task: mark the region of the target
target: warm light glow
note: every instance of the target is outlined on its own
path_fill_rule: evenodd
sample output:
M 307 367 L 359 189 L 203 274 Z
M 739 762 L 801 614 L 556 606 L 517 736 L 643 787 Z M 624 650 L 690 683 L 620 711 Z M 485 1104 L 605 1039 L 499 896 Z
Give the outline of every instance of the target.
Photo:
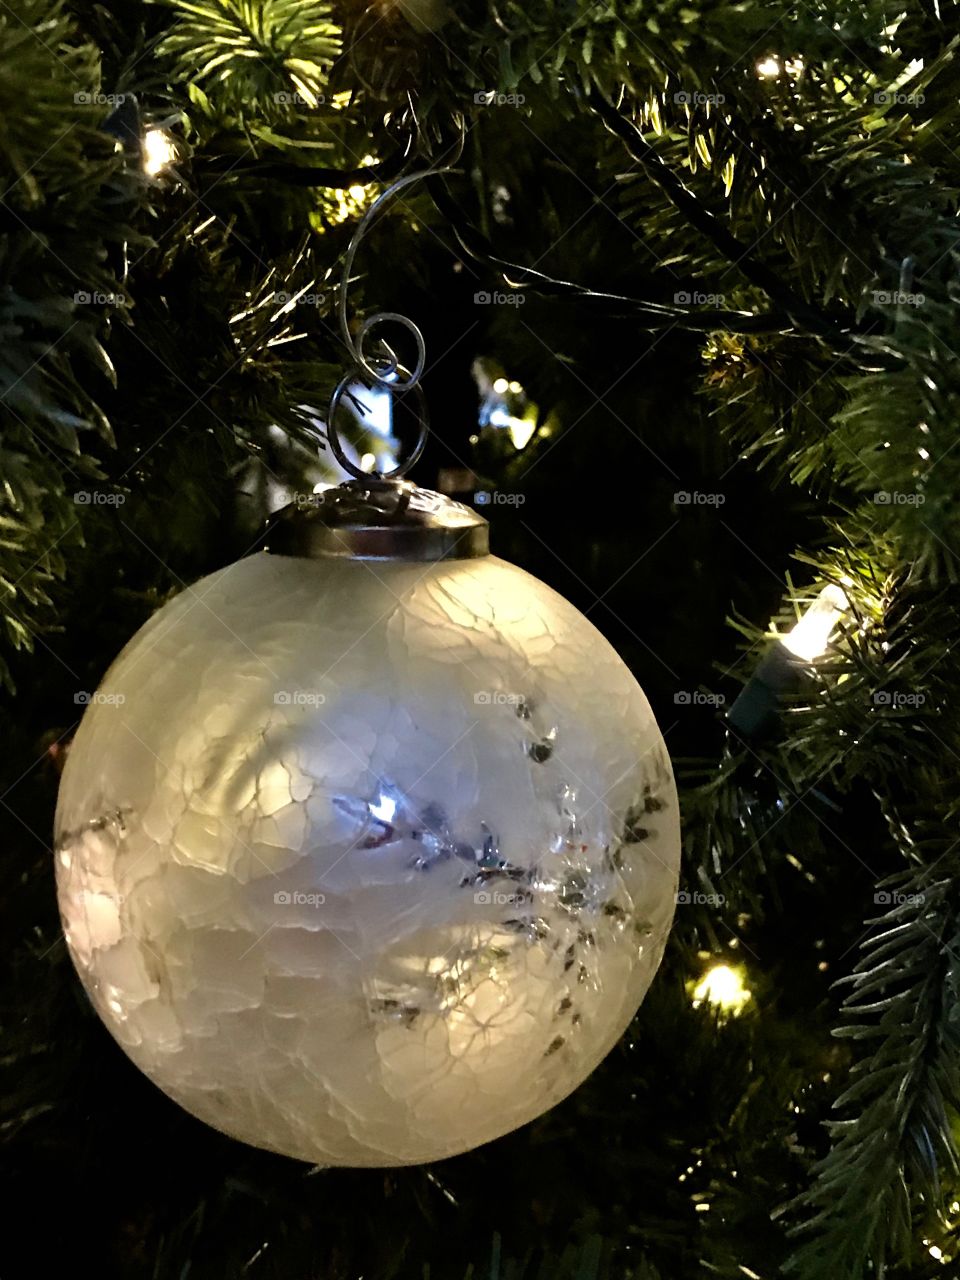
M 521 393 L 523 389 L 521 384 L 518 381 L 514 380 L 509 382 L 508 389 L 511 393 L 516 394 Z
M 810 662 L 825 653 L 831 636 L 840 618 L 849 608 L 849 602 L 843 590 L 838 586 L 831 584 L 826 586 L 792 629 L 782 639 L 783 645 L 797 657 L 806 662 Z
M 376 456 L 371 453 L 364 453 L 360 459 L 360 469 L 365 472 L 371 472 L 374 468 L 376 464 Z
M 705 1001 L 734 1016 L 739 1014 L 752 997 L 743 981 L 742 970 L 725 964 L 717 964 L 708 970 L 693 991 L 693 1002 L 695 1009 Z
M 757 62 L 756 67 L 756 71 L 759 76 L 763 78 L 771 78 L 779 76 L 781 69 L 779 60 L 771 55 L 764 58 Z
M 176 159 L 176 147 L 170 134 L 162 128 L 155 127 L 147 130 L 144 136 L 142 146 L 143 168 L 147 176 L 156 177 Z
M 534 432 L 536 426 L 535 419 L 511 417 L 509 423 L 509 432 L 513 446 L 518 450 L 523 449 L 529 442 Z
M 509 388 L 509 381 L 503 377 L 498 377 L 493 384 L 493 390 L 498 394 L 505 394 Z

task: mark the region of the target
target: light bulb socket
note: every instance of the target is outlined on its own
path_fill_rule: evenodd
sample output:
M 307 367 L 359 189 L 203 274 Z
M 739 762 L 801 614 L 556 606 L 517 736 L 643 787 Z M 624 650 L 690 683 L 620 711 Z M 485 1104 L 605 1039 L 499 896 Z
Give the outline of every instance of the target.
M 365 481 L 355 480 L 316 494 L 302 494 L 276 516 L 266 535 L 264 547 L 271 553 L 306 558 L 325 558 L 420 562 L 476 558 L 489 554 L 489 523 L 474 510 L 440 493 L 420 488 L 408 481 Z
M 727 722 L 742 739 L 757 740 L 768 736 L 779 722 L 781 701 L 784 695 L 795 692 L 801 687 L 806 664 L 789 651 L 780 641 L 775 641 L 769 648 L 727 713 Z

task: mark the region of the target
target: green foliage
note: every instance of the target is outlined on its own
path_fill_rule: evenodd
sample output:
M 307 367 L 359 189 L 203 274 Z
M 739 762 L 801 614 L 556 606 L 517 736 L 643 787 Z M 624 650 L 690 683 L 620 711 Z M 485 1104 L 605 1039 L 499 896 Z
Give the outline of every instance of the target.
M 339 30 L 331 18 L 331 6 L 323 0 L 168 0 L 178 17 L 158 52 L 173 55 L 172 75 L 175 80 L 189 80 L 216 95 L 223 104 L 239 109 L 248 108 L 253 115 L 269 111 L 269 103 L 313 108 L 323 102 L 327 71 L 339 52 Z

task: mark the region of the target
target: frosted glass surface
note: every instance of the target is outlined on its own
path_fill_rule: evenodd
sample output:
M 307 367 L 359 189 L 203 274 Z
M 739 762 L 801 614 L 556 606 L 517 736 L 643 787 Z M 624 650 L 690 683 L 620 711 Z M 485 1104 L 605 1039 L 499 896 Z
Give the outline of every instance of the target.
M 64 772 L 55 825 L 59 899 L 70 953 L 99 1015 L 127 1053 L 154 1082 L 195 1116 L 245 1142 L 311 1161 L 351 1166 L 412 1164 L 456 1154 L 504 1134 L 548 1109 L 583 1081 L 621 1035 L 654 977 L 672 917 L 679 862 L 678 804 L 666 750 L 645 696 L 613 649 L 581 613 L 529 574 L 493 557 L 427 565 L 285 558 L 263 553 L 209 576 L 162 608 L 126 646 L 83 717 Z

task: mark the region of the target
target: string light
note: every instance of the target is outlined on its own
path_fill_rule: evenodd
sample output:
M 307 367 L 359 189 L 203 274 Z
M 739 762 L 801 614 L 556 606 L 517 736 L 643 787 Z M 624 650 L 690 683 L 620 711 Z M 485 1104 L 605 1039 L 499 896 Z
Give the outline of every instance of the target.
M 143 170 L 150 177 L 157 177 L 175 161 L 177 154 L 176 145 L 171 135 L 162 127 L 150 127 L 144 135 L 142 145 Z
M 745 984 L 742 968 L 719 963 L 709 969 L 694 988 L 692 994 L 693 1008 L 698 1008 L 705 1002 L 715 1006 L 720 1011 L 731 1016 L 738 1016 L 753 996 Z
M 771 646 L 727 713 L 727 722 L 745 739 L 759 739 L 776 727 L 779 720 L 780 704 L 785 695 L 796 692 L 803 684 L 804 666 L 811 664 L 825 653 L 841 618 L 851 607 L 844 588 L 853 586 L 852 579 L 844 577 L 841 581 L 843 585 L 829 584 L 822 589 L 794 626 Z
M 842 588 L 832 583 L 823 588 L 815 600 L 792 629 L 780 641 L 788 651 L 805 662 L 811 662 L 826 652 L 830 639 L 840 619 L 849 610 L 849 602 Z
M 758 76 L 765 79 L 778 78 L 784 70 L 793 79 L 799 78 L 804 68 L 804 63 L 801 57 L 788 58 L 782 63 L 776 55 L 767 55 L 756 63 L 755 69 Z

